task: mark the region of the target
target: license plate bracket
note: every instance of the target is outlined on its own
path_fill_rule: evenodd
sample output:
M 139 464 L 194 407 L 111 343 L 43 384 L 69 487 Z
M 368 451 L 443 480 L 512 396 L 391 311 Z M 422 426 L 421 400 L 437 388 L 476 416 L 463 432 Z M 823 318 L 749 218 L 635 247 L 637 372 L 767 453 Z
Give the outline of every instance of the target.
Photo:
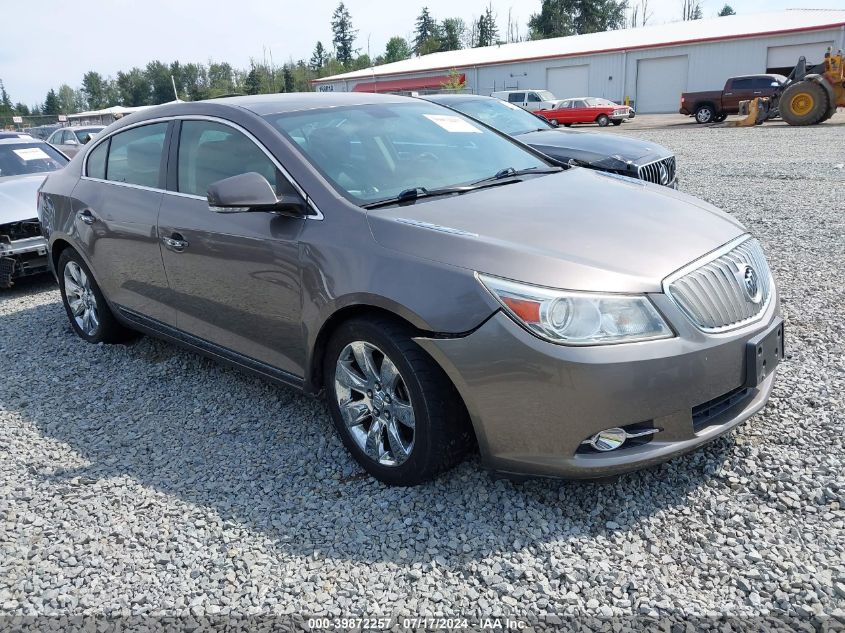
M 778 317 L 766 330 L 748 341 L 746 345 L 746 381 L 745 386 L 751 388 L 756 387 L 772 373 L 784 357 L 784 321 Z

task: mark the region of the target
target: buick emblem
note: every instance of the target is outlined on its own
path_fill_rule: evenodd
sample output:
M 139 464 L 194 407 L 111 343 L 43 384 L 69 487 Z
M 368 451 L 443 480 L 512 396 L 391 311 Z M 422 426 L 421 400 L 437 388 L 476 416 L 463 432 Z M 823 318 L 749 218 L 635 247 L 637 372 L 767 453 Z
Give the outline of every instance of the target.
M 666 185 L 669 181 L 669 177 L 668 170 L 664 163 L 658 163 L 660 183 L 662 185 Z
M 761 303 L 762 298 L 762 291 L 757 273 L 751 265 L 743 263 L 738 263 L 736 275 L 738 281 L 746 296 L 747 300 L 755 304 Z

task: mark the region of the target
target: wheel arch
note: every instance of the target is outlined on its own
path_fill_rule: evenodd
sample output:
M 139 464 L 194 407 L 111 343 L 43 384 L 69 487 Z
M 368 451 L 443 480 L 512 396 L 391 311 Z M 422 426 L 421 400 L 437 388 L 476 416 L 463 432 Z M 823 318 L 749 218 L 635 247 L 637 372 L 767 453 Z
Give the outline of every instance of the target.
M 322 324 L 314 339 L 306 365 L 305 379 L 303 388 L 308 393 L 316 395 L 323 391 L 323 377 L 324 357 L 327 344 L 334 332 L 344 323 L 354 318 L 365 316 L 378 316 L 391 319 L 412 328 L 416 334 L 429 332 L 424 323 L 418 317 L 406 315 L 400 315 L 398 311 L 373 302 L 367 303 L 353 303 L 342 307 L 333 312 Z

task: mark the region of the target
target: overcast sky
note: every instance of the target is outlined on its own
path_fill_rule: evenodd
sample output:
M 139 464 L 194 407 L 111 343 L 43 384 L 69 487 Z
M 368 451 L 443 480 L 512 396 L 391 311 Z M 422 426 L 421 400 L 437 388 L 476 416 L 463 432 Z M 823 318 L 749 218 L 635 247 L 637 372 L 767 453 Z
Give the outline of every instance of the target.
M 42 103 L 47 91 L 64 83 L 78 87 L 85 72 L 93 69 L 108 77 L 118 71 L 144 65 L 151 60 L 190 62 L 227 61 L 237 68 L 248 67 L 250 58 L 263 59 L 266 50 L 276 64 L 292 59 L 309 59 L 317 39 L 330 48 L 330 17 L 339 0 L 38 0 L 36 17 L 21 17 L 22 28 L 3 29 L 0 39 L 0 77 L 14 102 Z M 358 33 L 356 46 L 366 53 L 368 36 L 372 56 L 383 52 L 386 41 L 393 35 L 409 36 L 423 2 L 435 18 L 461 17 L 467 22 L 481 13 L 489 0 L 345 0 Z M 842 0 L 727 0 L 739 14 L 789 8 L 842 8 Z M 492 0 L 501 35 L 505 32 L 509 8 L 524 33 L 529 15 L 539 10 L 541 0 Z M 675 21 L 680 17 L 682 0 L 648 0 L 652 23 Z M 705 17 L 714 16 L 726 0 L 702 0 Z M 4 11 L 4 22 L 14 12 Z

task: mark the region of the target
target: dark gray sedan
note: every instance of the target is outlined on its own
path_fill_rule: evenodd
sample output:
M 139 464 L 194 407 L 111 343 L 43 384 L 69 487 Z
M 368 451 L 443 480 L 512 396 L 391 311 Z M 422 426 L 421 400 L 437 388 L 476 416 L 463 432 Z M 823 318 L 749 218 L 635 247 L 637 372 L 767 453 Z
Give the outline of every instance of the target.
M 445 94 L 424 96 L 426 100 L 446 106 L 472 117 L 531 146 L 558 161 L 632 177 L 675 188 L 677 184 L 675 155 L 668 149 L 658 144 L 610 133 L 584 132 L 560 129 L 547 120 L 500 99 L 478 95 Z
M 380 481 L 402 485 L 421 483 L 458 462 L 476 445 L 486 466 L 508 474 L 596 478 L 657 463 L 725 434 L 765 405 L 784 348 L 775 286 L 759 243 L 735 220 L 710 205 L 670 189 L 593 170 L 553 164 L 544 155 L 451 109 L 417 99 L 371 94 L 285 94 L 167 105 L 136 113 L 110 126 L 63 170 L 50 175 L 41 190 L 39 212 L 71 327 L 91 343 L 118 341 L 137 330 L 158 336 L 277 382 L 326 397 L 338 433 L 355 459 Z

